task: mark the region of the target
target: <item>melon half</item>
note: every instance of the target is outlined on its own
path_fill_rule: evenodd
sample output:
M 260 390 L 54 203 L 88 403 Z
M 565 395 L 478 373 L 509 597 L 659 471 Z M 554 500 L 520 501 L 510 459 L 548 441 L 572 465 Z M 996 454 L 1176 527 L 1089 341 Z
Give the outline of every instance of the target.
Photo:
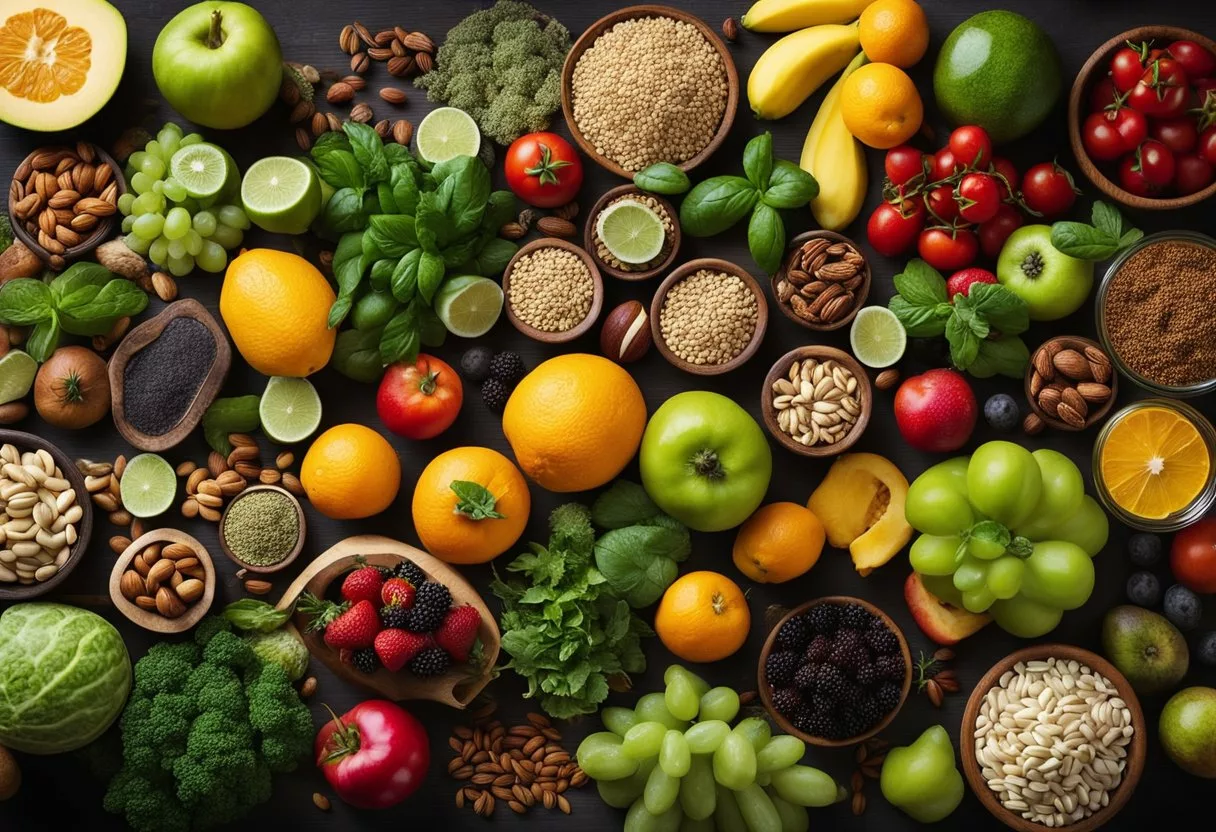
M 108 102 L 121 80 L 126 58 L 127 34 L 125 22 L 119 11 L 103 0 L 0 0 L 0 120 L 26 129 L 49 132 L 72 128 L 88 120 Z

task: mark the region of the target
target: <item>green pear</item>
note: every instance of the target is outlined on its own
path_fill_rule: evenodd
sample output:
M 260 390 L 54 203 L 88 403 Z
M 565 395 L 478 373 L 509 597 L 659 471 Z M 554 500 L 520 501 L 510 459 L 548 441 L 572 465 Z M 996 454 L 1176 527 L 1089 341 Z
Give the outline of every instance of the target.
M 954 750 L 948 734 L 942 726 L 936 725 L 929 728 L 909 746 L 893 748 L 888 752 L 882 768 L 880 783 L 882 794 L 891 803 L 919 822 L 930 823 L 944 819 L 954 811 L 962 800 L 964 791 L 963 779 L 955 764 Z
M 1198 777 L 1216 778 L 1216 689 L 1210 687 L 1194 686 L 1179 691 L 1167 702 L 1160 717 L 1159 732 L 1162 743 L 1169 757 L 1182 769 Z
M 1122 605 L 1111 609 L 1104 618 L 1102 632 L 1103 652 L 1127 679 L 1138 694 L 1151 694 L 1171 690 L 1183 679 L 1189 666 L 1189 652 L 1186 640 L 1179 630 L 1163 616 L 1143 608 L 1130 605 Z

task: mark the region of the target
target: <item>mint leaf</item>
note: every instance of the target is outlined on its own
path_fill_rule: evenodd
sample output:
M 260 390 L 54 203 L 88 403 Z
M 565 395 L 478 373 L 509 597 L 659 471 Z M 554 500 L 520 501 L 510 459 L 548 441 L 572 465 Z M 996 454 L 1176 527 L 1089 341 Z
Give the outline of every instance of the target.
M 961 370 L 966 370 L 978 355 L 980 340 L 970 328 L 963 317 L 956 314 L 947 321 L 945 334 L 949 343 L 951 360 L 955 367 Z
M 1006 336 L 999 339 L 985 339 L 980 341 L 977 355 L 968 368 L 969 373 L 978 378 L 987 378 L 997 374 L 1018 379 L 1022 378 L 1030 357 L 1028 348 L 1020 336 Z
M 1058 222 L 1052 225 L 1051 238 L 1053 247 L 1065 254 L 1078 259 L 1093 261 L 1107 260 L 1142 237 L 1144 232 L 1128 225 L 1118 209 L 1098 200 L 1093 204 L 1092 215 L 1093 226 L 1075 222 Z
M 595 525 L 605 529 L 616 529 L 639 524 L 651 519 L 661 512 L 642 486 L 627 480 L 617 480 L 595 500 L 591 507 L 592 520 Z
M 983 339 L 989 335 L 989 327 L 987 321 L 975 309 L 966 295 L 959 294 L 955 299 L 954 308 L 954 316 L 974 334 L 976 338 Z
M 1025 331 L 1029 326 L 1028 306 L 1024 301 L 1003 285 L 997 284 L 974 284 L 970 287 L 968 300 L 970 305 L 976 312 L 984 317 L 990 326 L 1004 335 L 1015 335 Z
M 1108 204 L 1101 201 L 1095 201 L 1092 208 L 1091 218 L 1093 227 L 1113 239 L 1117 239 L 1123 234 L 1124 220 L 1119 211 Z
M 916 306 L 900 295 L 895 295 L 889 300 L 888 307 L 897 317 L 910 337 L 936 337 L 944 334 L 946 322 L 952 315 L 952 308 L 948 303 L 944 302 L 930 306 Z
M 480 484 L 468 481 L 457 480 L 450 483 L 450 488 L 458 497 L 454 513 L 463 515 L 469 519 L 476 521 L 488 519 L 505 519 L 505 516 L 496 510 L 496 499 L 490 491 Z
M 905 266 L 904 271 L 894 276 L 894 281 L 897 292 L 912 306 L 930 306 L 949 301 L 946 290 L 946 282 L 942 275 L 922 260 L 914 259 Z

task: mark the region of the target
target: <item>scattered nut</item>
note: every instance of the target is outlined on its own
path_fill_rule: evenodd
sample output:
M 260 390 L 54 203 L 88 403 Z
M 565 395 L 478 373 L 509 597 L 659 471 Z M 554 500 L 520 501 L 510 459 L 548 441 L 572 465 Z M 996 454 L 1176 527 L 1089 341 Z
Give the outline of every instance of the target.
M 634 299 L 621 304 L 612 310 L 605 319 L 600 333 L 600 346 L 604 355 L 621 364 L 631 363 L 640 359 L 648 352 L 652 344 L 652 337 L 648 312 L 644 305 Z

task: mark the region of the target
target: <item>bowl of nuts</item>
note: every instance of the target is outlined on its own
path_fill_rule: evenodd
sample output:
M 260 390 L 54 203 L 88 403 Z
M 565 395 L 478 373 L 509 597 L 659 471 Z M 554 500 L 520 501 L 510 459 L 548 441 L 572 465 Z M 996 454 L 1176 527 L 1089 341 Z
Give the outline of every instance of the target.
M 602 309 L 604 297 L 603 281 L 595 261 L 588 252 L 574 244 L 558 238 L 541 238 L 524 245 L 511 259 L 503 273 L 502 282 L 507 317 L 515 328 L 528 337 L 543 343 L 565 343 L 582 335 L 593 327 Z
M 847 353 L 831 347 L 813 345 L 794 349 L 780 358 L 766 376 L 761 395 L 761 409 L 766 427 L 781 445 L 801 455 L 811 457 L 829 457 L 842 453 L 856 443 L 867 427 L 872 410 L 873 394 L 871 382 L 861 365 Z
M 1057 336 L 1045 342 L 1034 352 L 1026 370 L 1025 383 L 1026 397 L 1033 412 L 1045 425 L 1065 431 L 1080 431 L 1103 419 L 1110 411 L 1117 397 L 1118 380 L 1108 355 L 1095 341 L 1078 336 Z
M 186 533 L 169 528 L 151 530 L 133 541 L 118 558 L 111 573 L 110 596 L 116 608 L 132 622 L 152 632 L 170 634 L 185 632 L 195 625 L 208 611 L 214 598 L 216 575 L 211 557 L 200 542 Z
M 81 141 L 73 147 L 47 147 L 36 150 L 25 158 L 15 170 L 10 187 L 8 210 L 14 235 L 52 269 L 61 270 L 70 263 L 86 255 L 111 236 L 118 219 L 117 210 L 118 199 L 127 189 L 120 167 L 107 153 L 90 143 Z
M 601 270 L 614 278 L 627 281 L 640 281 L 653 278 L 670 267 L 678 254 L 682 239 L 677 210 L 668 200 L 656 194 L 647 193 L 632 185 L 622 185 L 611 189 L 602 195 L 587 215 L 584 233 L 584 247 L 592 254 Z M 651 261 L 644 263 L 626 263 L 618 260 L 601 240 L 599 229 L 600 220 L 606 209 L 621 203 L 630 201 L 640 204 L 660 218 L 666 233 L 662 249 Z
M 795 237 L 782 267 L 772 278 L 772 289 L 779 310 L 789 319 L 808 329 L 819 331 L 833 331 L 848 325 L 866 302 L 871 284 L 871 271 L 867 260 L 853 241 L 835 232 L 820 230 L 806 232 Z

